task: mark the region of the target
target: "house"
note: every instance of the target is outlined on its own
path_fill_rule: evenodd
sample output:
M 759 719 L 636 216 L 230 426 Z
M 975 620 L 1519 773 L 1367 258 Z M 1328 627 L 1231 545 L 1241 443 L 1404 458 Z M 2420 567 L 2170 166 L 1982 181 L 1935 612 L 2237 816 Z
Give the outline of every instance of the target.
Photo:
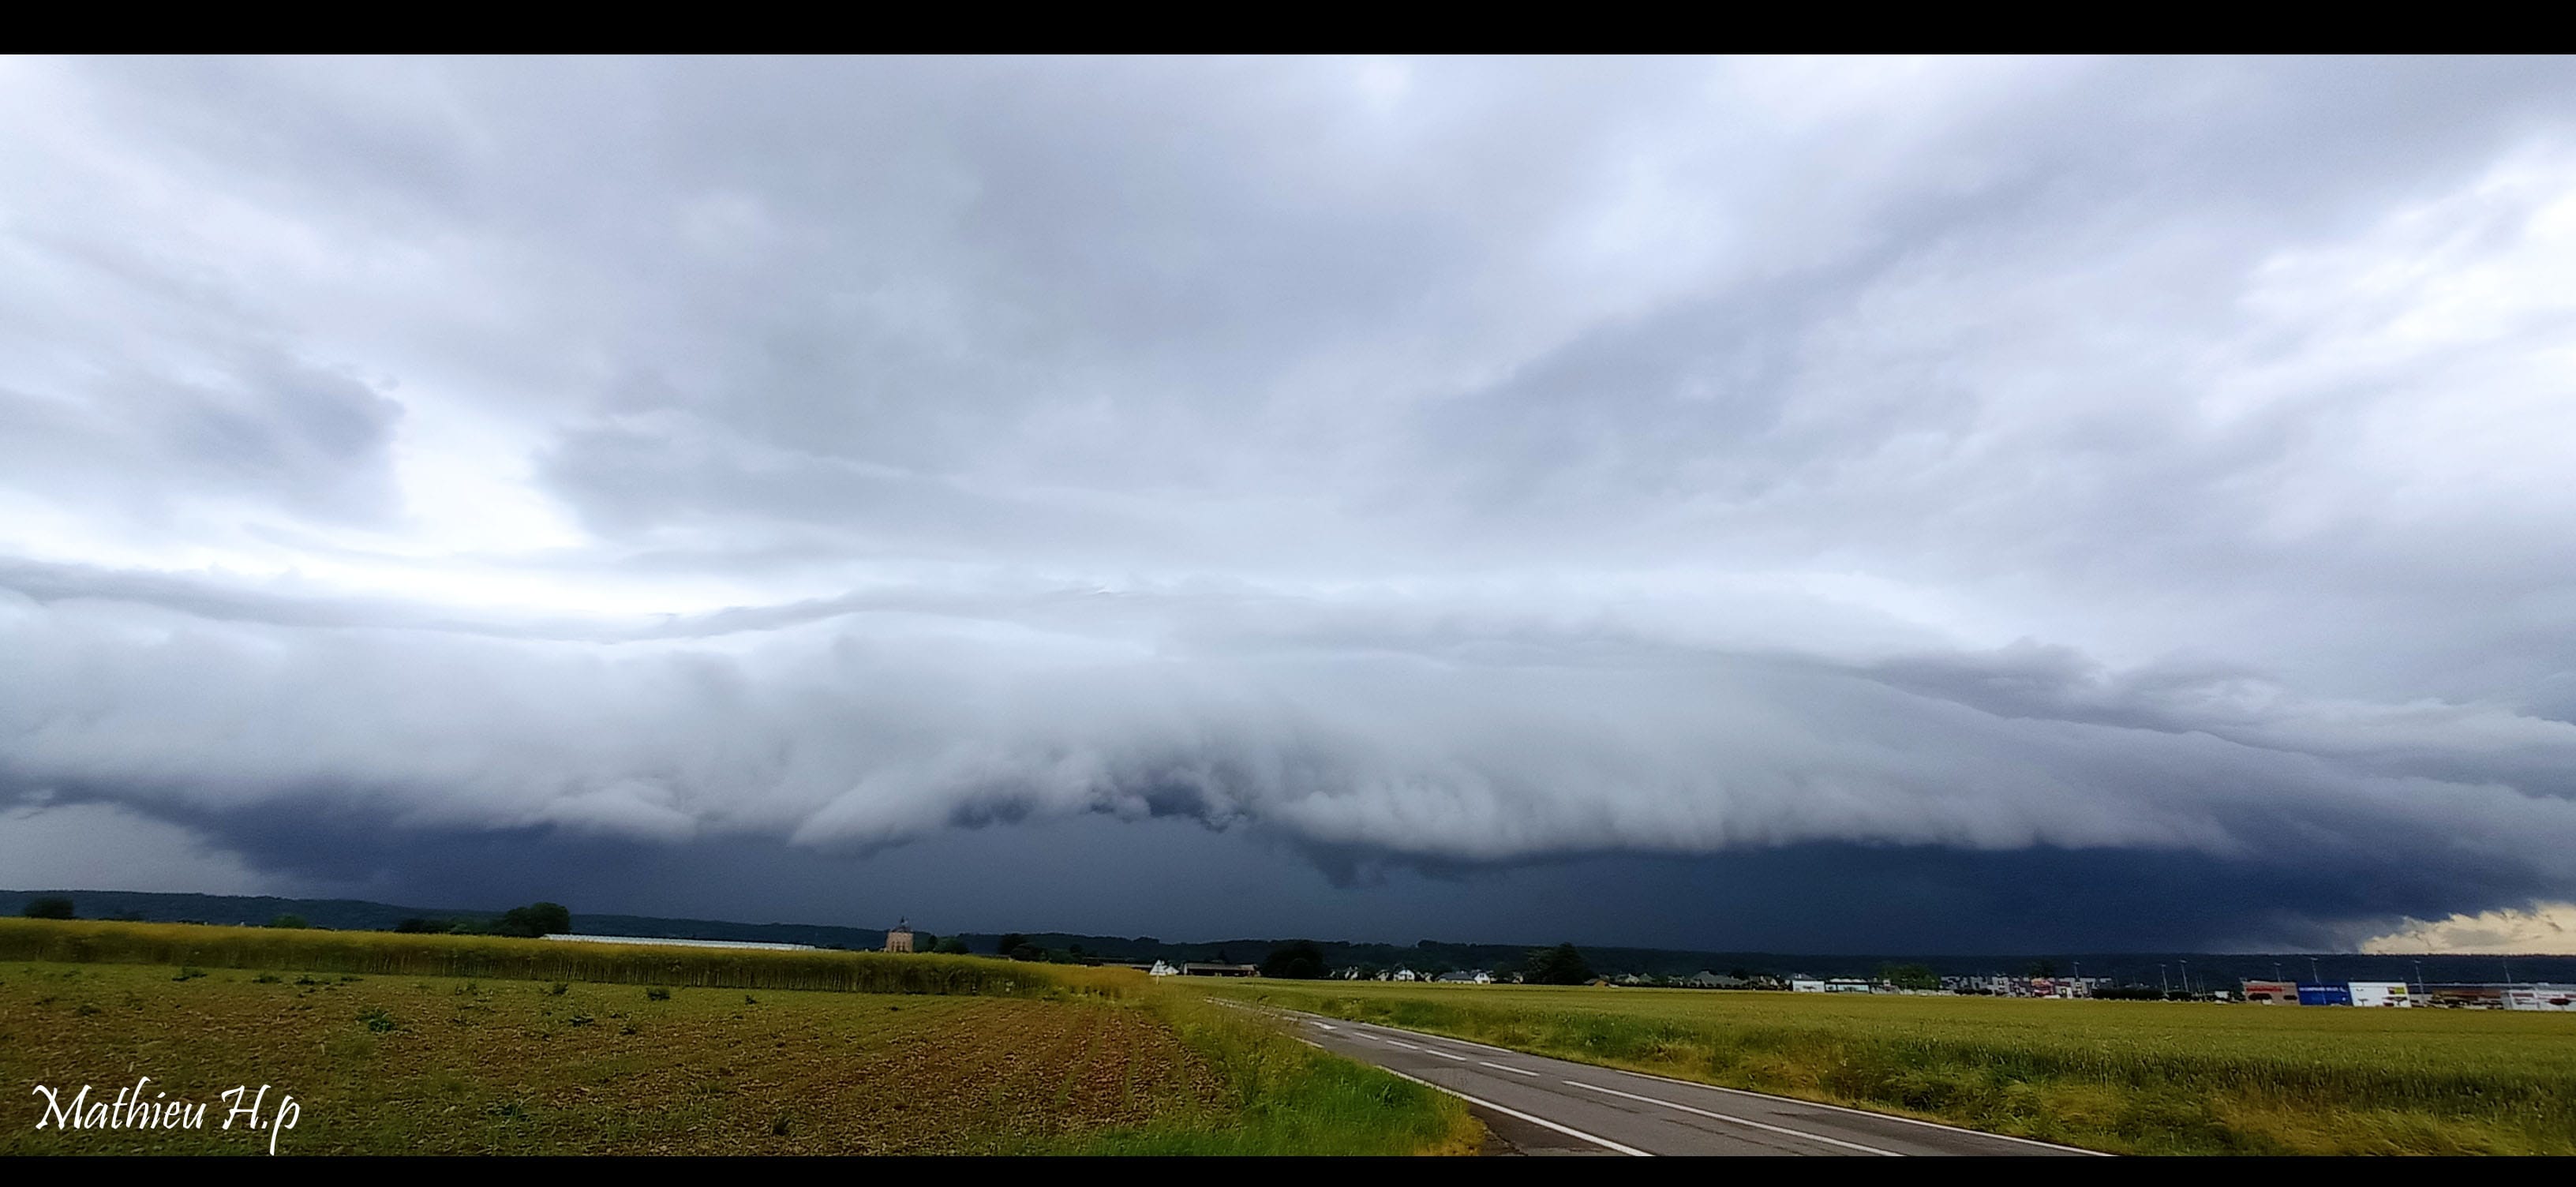
M 2352 1006 L 2409 1007 L 2414 1005 L 2408 984 L 2401 982 L 2375 982 L 2355 981 L 2347 984 Z
M 1708 970 L 1702 970 L 1681 982 L 1686 986 L 1700 988 L 1743 988 L 1751 986 L 1753 982 L 1749 979 L 1730 975 L 1718 974 Z
M 2241 991 L 2245 1000 L 2251 1003 L 2300 1005 L 2297 985 L 2293 982 L 2274 980 L 2257 980 L 2250 979 L 2241 981 Z
M 1180 969 L 1161 959 L 1156 959 L 1147 971 L 1149 976 L 1162 977 L 1180 975 Z
M 1793 992 L 1810 993 L 1820 993 L 1827 992 L 1827 982 L 1821 979 L 1802 977 L 1793 977 L 1790 982 L 1790 987 Z
M 1483 971 L 1455 971 L 1435 976 L 1432 980 L 1439 983 L 1476 984 L 1491 984 L 1493 979 L 1490 973 Z
M 1180 969 L 1180 974 L 1190 976 L 1250 977 L 1258 975 L 1258 965 L 1205 962 L 1185 962 Z
M 1415 972 L 1409 969 L 1399 968 L 1388 979 L 1399 982 L 1409 982 L 1422 979 Z

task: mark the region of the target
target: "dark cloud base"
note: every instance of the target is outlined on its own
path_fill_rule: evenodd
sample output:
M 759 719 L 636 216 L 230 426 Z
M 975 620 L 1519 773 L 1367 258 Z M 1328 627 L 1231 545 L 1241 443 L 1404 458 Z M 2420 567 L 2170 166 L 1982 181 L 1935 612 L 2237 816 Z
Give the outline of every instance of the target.
M 1121 821 L 1099 816 L 959 828 L 861 853 L 823 852 L 753 837 L 666 844 L 538 828 L 464 832 L 407 829 L 319 798 L 175 819 L 242 855 L 253 868 L 330 895 L 468 908 L 552 898 L 588 911 L 873 927 L 900 916 L 946 931 L 1039 930 L 1184 938 L 1299 935 L 1383 942 L 1583 942 L 1720 951 L 1985 953 L 2338 950 L 2397 914 L 2473 909 L 2526 891 L 2519 878 L 2459 865 L 2357 862 L 2346 851 L 2283 852 L 2255 862 L 2184 851 L 2038 848 L 2005 851 L 1825 843 L 1695 856 L 1573 855 L 1492 865 L 1436 861 L 1287 840 L 1258 828 L 1210 829 L 1186 820 Z

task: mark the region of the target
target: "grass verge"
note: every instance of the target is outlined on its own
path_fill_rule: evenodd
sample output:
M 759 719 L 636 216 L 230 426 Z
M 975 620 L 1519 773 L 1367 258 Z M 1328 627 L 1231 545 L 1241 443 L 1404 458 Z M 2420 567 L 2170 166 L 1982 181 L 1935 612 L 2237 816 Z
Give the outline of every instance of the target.
M 1109 1155 L 1445 1155 L 1474 1153 L 1484 1129 L 1456 1098 L 1299 1042 L 1276 1019 L 1213 1002 L 1186 987 L 1156 984 L 1135 987 L 1136 1000 L 1159 1016 L 1214 1070 L 1223 1086 L 1223 1101 L 1206 1116 L 1163 1118 L 1143 1126 L 1099 1132 L 1056 1146 L 1056 1152 Z

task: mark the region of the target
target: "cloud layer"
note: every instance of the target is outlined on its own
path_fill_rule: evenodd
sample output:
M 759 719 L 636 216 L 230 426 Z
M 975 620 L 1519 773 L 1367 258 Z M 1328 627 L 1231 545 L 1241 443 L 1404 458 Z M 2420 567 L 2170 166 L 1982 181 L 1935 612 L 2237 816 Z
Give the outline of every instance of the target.
M 986 824 L 1171 818 L 1271 837 L 1337 872 L 1384 864 L 1463 872 L 1598 855 L 1706 859 L 1824 845 L 1980 854 L 2135 853 L 2294 873 L 2300 897 L 2194 923 L 2208 942 L 2326 934 L 2565 897 L 2576 884 L 2576 501 L 2561 473 L 2576 429 L 2576 71 L 2549 61 L 1330 61 L 1205 62 L 13 62 L 1 65 L 0 360 L 0 801 L 0 829 L 79 810 L 83 835 L 177 826 L 279 879 L 320 873 L 293 820 L 371 820 L 387 868 L 464 838 L 522 834 L 699 850 L 779 844 L 846 861 Z

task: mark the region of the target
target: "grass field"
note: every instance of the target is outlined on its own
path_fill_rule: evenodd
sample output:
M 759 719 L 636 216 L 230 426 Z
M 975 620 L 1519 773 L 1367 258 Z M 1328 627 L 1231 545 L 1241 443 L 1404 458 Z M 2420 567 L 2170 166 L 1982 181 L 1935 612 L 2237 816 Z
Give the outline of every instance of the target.
M 1469 1148 L 1481 1130 L 1451 1098 L 1298 1044 L 1274 1026 L 1127 972 L 1053 968 L 965 958 L 637 948 L 489 939 L 475 960 L 570 960 L 601 980 L 339 971 L 464 956 L 409 936 L 146 925 L 4 921 L 0 952 L 78 945 L 90 956 L 183 950 L 243 959 L 235 965 L 0 959 L 0 1076 L 26 1113 L 0 1129 L 0 1153 L 262 1153 L 267 1136 L 222 1131 L 222 1090 L 238 1084 L 296 1096 L 298 1125 L 278 1139 L 286 1153 L 1427 1153 Z M 203 1130 L 37 1130 L 39 1083 L 105 1100 L 144 1075 L 152 1093 L 211 1106 Z M 909 994 L 707 983 L 783 977 L 793 967 L 803 975 L 925 987 Z M 817 965 L 747 958 L 840 958 L 872 971 L 860 976 Z M 910 959 L 937 973 L 912 980 L 879 967 Z
M 1585 987 L 1451 986 L 1259 981 L 1208 987 L 1227 996 L 1433 1032 L 1554 1056 L 1951 1122 L 1987 1130 L 2127 1153 L 2576 1153 L 2576 1016 L 2529 1013 L 1766 993 Z

